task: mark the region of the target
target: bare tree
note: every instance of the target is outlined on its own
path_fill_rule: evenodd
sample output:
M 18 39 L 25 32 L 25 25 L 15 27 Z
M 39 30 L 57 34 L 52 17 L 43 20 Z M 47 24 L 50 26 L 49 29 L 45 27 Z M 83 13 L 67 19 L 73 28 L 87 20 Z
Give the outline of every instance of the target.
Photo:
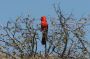
M 72 13 L 68 16 L 64 15 L 64 14 L 60 8 L 61 7 L 56 7 L 54 6 L 55 11 L 57 15 L 57 17 L 55 18 L 51 18 L 47 20 L 50 20 L 49 25 L 48 33 L 47 38 L 47 42 L 46 44 L 47 46 L 45 51 L 48 56 L 47 55 L 47 59 L 51 58 L 50 57 L 50 56 L 54 58 L 53 59 L 57 58 L 58 59 L 62 58 L 63 59 L 88 59 L 90 56 L 90 51 L 88 51 L 88 49 L 87 45 L 89 45 L 88 41 L 85 38 L 86 30 L 85 32 L 85 27 L 88 21 L 88 18 L 87 17 L 83 17 L 79 19 L 76 19 L 74 18 Z M 13 22 L 9 21 L 7 22 L 6 26 L 2 26 L 0 29 L 0 51 L 7 53 L 8 55 L 13 57 L 17 59 L 15 56 L 17 56 L 21 58 L 21 59 L 30 58 L 33 56 L 37 56 L 43 58 L 43 55 L 45 55 L 40 53 L 42 52 L 37 51 L 37 46 L 38 40 L 40 40 L 38 31 L 40 31 L 39 25 L 37 24 L 36 23 L 37 27 L 34 28 L 34 24 L 33 24 L 35 20 L 36 19 L 34 19 L 29 16 L 27 17 L 19 17 L 14 21 Z
M 0 33 L 0 43 L 1 41 L 0 47 L 1 45 L 2 44 L 3 47 L 6 47 L 3 49 L 7 49 L 5 50 L 10 49 L 8 50 L 12 49 L 13 50 L 8 53 L 12 55 L 13 53 L 17 55 L 17 56 L 21 56 L 22 59 L 24 56 L 29 56 L 33 55 L 37 53 L 37 40 L 38 36 L 36 30 L 38 30 L 33 28 L 33 24 L 31 23 L 33 23 L 33 19 L 29 18 L 31 17 L 23 18 L 22 17 L 17 19 L 15 20 L 17 21 L 13 22 L 8 21 L 6 25 L 7 26 L 2 27 L 1 31 L 2 31 L 4 32 Z M 5 43 L 6 44 L 3 44 L 1 43 Z M 7 52 L 9 51 L 4 51 Z
M 60 8 L 60 7 L 57 8 L 54 6 L 57 16 L 57 19 L 51 19 L 51 24 L 53 25 L 49 26 L 53 28 L 49 31 L 51 31 L 49 35 L 48 34 L 49 37 L 48 38 L 50 46 L 49 45 L 50 49 L 49 47 L 49 52 L 50 52 L 56 55 L 56 54 L 61 58 L 66 58 L 64 59 L 68 58 L 68 59 L 72 58 L 76 59 L 77 58 L 84 58 L 84 59 L 88 58 L 87 55 L 90 57 L 89 54 L 90 54 L 90 50 L 89 52 L 87 48 L 88 42 L 85 38 L 85 34 L 86 30 L 85 32 L 85 27 L 88 21 L 88 18 L 84 17 L 80 18 L 79 20 L 74 18 L 72 12 L 69 16 L 65 16 L 61 9 Z

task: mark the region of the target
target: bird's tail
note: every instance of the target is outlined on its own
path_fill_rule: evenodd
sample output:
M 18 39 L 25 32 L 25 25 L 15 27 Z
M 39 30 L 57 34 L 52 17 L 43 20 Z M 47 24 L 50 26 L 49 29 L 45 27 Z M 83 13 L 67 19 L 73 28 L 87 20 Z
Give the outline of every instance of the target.
M 42 45 L 45 45 L 47 40 L 47 31 L 43 31 L 42 34 Z

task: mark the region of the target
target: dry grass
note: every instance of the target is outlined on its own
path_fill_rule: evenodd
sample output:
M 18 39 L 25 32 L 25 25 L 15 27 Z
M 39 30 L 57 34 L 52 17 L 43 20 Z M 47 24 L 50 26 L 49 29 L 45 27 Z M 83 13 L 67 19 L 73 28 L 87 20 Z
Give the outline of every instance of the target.
M 47 56 L 48 57 L 42 56 L 37 56 L 39 55 L 31 56 L 25 56 L 22 58 L 15 56 L 11 56 L 4 53 L 0 52 L 0 59 L 61 59 L 57 57 Z

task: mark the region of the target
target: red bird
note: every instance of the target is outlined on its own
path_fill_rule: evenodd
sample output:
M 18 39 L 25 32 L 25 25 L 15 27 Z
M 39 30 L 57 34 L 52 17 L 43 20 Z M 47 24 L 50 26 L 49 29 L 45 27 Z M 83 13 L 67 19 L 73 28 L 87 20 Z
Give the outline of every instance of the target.
M 48 28 L 48 24 L 46 18 L 46 16 L 42 16 L 41 19 L 41 25 L 42 37 L 42 44 L 45 45 L 46 44 L 47 36 Z

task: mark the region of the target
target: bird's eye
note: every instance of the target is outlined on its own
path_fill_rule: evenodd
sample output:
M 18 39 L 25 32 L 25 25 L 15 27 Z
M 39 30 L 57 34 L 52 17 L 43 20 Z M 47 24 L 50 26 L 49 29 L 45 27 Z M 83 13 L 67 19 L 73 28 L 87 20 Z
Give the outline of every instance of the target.
M 41 20 L 42 21 L 43 21 L 42 17 Z
M 43 21 L 43 18 L 41 16 L 41 21 Z

